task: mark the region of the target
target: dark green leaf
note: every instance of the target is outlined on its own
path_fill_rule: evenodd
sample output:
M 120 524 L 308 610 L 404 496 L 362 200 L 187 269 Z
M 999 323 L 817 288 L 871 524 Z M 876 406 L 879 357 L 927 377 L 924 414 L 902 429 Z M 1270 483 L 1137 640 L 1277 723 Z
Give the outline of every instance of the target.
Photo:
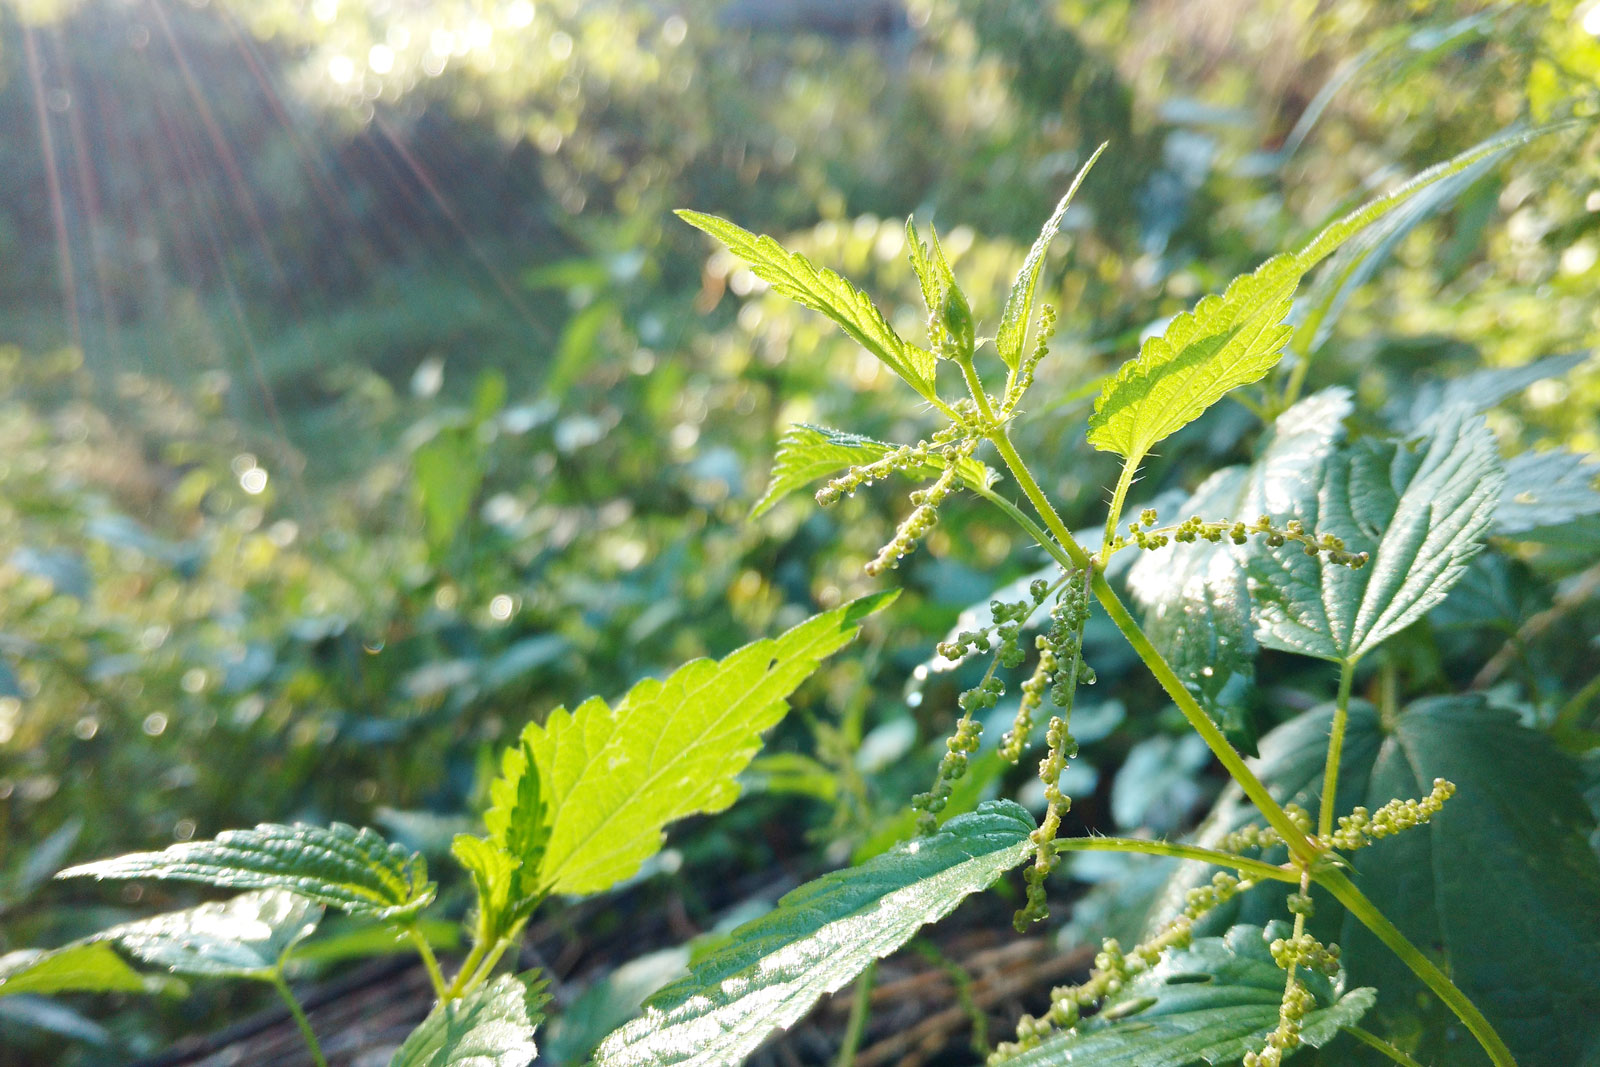
M 1506 535 L 1515 535 L 1564 524 L 1585 516 L 1600 514 L 1600 492 L 1594 487 L 1600 468 L 1587 457 L 1560 449 L 1521 454 L 1508 460 L 1505 490 L 1494 515 L 1494 533 Z
M 1032 853 L 1033 820 L 1019 805 L 1003 801 L 986 803 L 976 812 L 952 819 L 931 836 L 903 844 L 856 867 L 824 876 L 786 895 L 775 910 L 735 931 L 730 944 L 695 964 L 688 977 L 664 989 L 648 1002 L 645 1016 L 614 1032 L 599 1046 L 596 1067 L 662 1067 L 669 1064 L 708 1067 L 740 1063 L 771 1031 L 792 1025 L 822 996 L 843 987 L 875 960 L 902 946 L 921 926 L 944 917 L 967 895 L 984 889 Z
M 1236 926 L 1223 938 L 1198 938 L 1189 949 L 1172 952 L 1110 999 L 1099 1014 L 1006 1063 L 1020 1067 L 1188 1067 L 1198 1064 L 1236 1063 L 1249 1051 L 1259 1050 L 1276 1025 L 1285 979 L 1268 950 L 1268 938 L 1284 933 L 1253 926 Z M 1334 1038 L 1339 1027 L 1356 1023 L 1374 1003 L 1374 991 L 1367 987 L 1346 992 L 1320 975 L 1301 974 L 1318 1002 L 1303 1021 L 1302 1040 L 1315 1048 Z
M 1442 413 L 1422 439 L 1393 445 L 1367 441 L 1329 455 L 1314 490 L 1264 509 L 1279 523 L 1298 518 L 1311 533 L 1341 537 L 1349 551 L 1370 553 L 1368 565 L 1358 570 L 1329 562 L 1325 556 L 1310 557 L 1294 542 L 1275 550 L 1254 543 L 1245 558 L 1252 591 L 1257 603 L 1257 638 L 1265 646 L 1336 660 L 1354 660 L 1414 621 L 1442 599 L 1481 547 L 1505 479 L 1493 437 L 1481 419 L 1455 409 Z
M 57 877 L 93 877 L 99 879 L 145 878 L 199 882 L 222 887 L 248 889 L 280 888 L 358 916 L 380 921 L 399 919 L 415 914 L 433 900 L 436 886 L 428 880 L 425 860 L 420 855 L 388 843 L 373 831 L 336 823 L 331 826 L 262 824 L 253 829 L 222 832 L 215 840 L 177 844 L 161 852 L 138 853 L 70 868 Z

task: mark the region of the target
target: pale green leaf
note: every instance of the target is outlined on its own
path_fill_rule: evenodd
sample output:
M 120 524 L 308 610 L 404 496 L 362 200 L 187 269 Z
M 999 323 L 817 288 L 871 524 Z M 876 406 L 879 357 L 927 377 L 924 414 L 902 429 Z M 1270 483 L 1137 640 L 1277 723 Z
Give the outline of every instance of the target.
M 99 879 L 144 878 L 198 882 L 228 888 L 253 889 L 280 888 L 360 917 L 383 921 L 413 916 L 433 900 L 436 887 L 428 879 L 423 856 L 387 842 L 373 831 L 336 823 L 331 826 L 261 824 L 253 829 L 226 831 L 213 840 L 176 844 L 160 852 L 136 853 L 70 868 L 57 877 L 93 877 Z
M 788 709 L 787 697 L 830 655 L 853 639 L 865 618 L 894 600 L 894 592 L 866 597 L 814 617 L 776 638 L 754 642 L 718 661 L 703 659 L 686 664 L 665 679 L 640 681 L 614 708 L 593 697 L 572 712 L 560 707 L 542 724 L 530 724 L 521 736 L 538 772 L 541 814 L 512 805 L 497 816 L 490 837 L 504 844 L 527 832 L 525 821 L 548 819 L 547 839 L 539 859 L 537 887 L 542 892 L 582 894 L 599 892 L 632 875 L 662 844 L 665 825 L 690 814 L 720 812 L 738 796 L 737 778 L 761 746 L 761 734 L 781 720 Z M 492 788 L 497 799 L 521 795 L 526 763 L 508 759 L 503 777 Z
M 797 424 L 789 428 L 780 441 L 767 489 L 752 508 L 751 518 L 759 517 L 788 495 L 821 478 L 836 474 L 850 467 L 874 463 L 895 451 L 899 446 L 854 434 L 819 426 Z M 957 460 L 957 475 L 965 485 L 988 488 L 999 478 L 996 472 L 983 463 L 969 457 Z M 905 473 L 913 477 L 935 478 L 945 469 L 942 463 L 930 463 L 909 468 Z
M 1298 253 L 1276 255 L 1249 274 L 1234 279 L 1223 294 L 1204 297 L 1192 310 L 1176 316 L 1161 335 L 1146 339 L 1138 356 L 1124 365 L 1103 390 L 1089 422 L 1088 441 L 1097 449 L 1114 452 L 1134 463 L 1143 458 L 1156 443 L 1190 422 L 1234 388 L 1260 380 L 1279 360 L 1293 329 L 1285 322 L 1301 277 L 1353 236 L 1433 185 L 1535 136 L 1526 132 L 1494 139 L 1420 174 L 1389 195 L 1380 197 L 1326 227 Z
M 1395 444 L 1367 440 L 1328 456 L 1313 491 L 1301 493 L 1284 509 L 1265 508 L 1277 523 L 1298 518 L 1309 532 L 1342 538 L 1348 551 L 1370 553 L 1369 563 L 1359 571 L 1308 555 L 1294 543 L 1274 550 L 1254 541 L 1246 555 L 1246 566 L 1257 607 L 1257 639 L 1268 647 L 1335 660 L 1356 660 L 1389 636 L 1410 625 L 1444 597 L 1482 546 L 1505 480 L 1493 436 L 1481 418 L 1453 409 L 1442 413 L 1423 438 Z
M 1591 458 L 1560 449 L 1521 454 L 1508 460 L 1505 490 L 1494 516 L 1494 533 L 1506 535 L 1517 535 L 1564 524 L 1586 516 L 1600 514 L 1600 490 L 1596 490 L 1596 481 L 1600 476 L 1600 464 L 1591 463 Z
M 535 900 L 523 890 L 519 876 L 523 866 L 508 850 L 492 840 L 461 833 L 452 842 L 451 853 L 468 873 L 472 879 L 487 941 L 494 941 L 509 928 Z
M 322 906 L 286 890 L 270 889 L 246 893 L 224 902 L 216 902 L 119 925 L 102 932 L 98 938 L 112 942 L 141 961 L 190 977 L 229 977 L 271 980 L 292 947 L 314 931 L 323 913 Z
M 49 995 L 74 992 L 150 992 L 163 988 L 167 983 L 135 972 L 108 944 L 90 941 L 74 943 L 52 951 L 23 949 L 0 956 L 0 997 L 24 994 Z
M 439 1005 L 409 1036 L 390 1061 L 390 1067 L 527 1067 L 537 1055 L 533 1032 L 543 1020 L 542 1008 L 549 999 L 544 990 L 546 982 L 532 980 L 533 972 L 519 976 L 501 975 L 462 998 Z
M 928 319 L 928 336 L 927 341 L 930 351 L 937 353 L 941 350 L 944 341 L 942 321 L 937 313 L 940 306 L 943 281 L 937 274 L 934 260 L 930 258 L 927 245 L 923 243 L 912 218 L 908 216 L 906 224 L 906 236 L 909 259 L 918 282 Z M 937 234 L 930 224 L 930 236 L 937 245 Z
M 1041 230 L 1016 277 L 1007 298 L 995 339 L 996 350 L 1004 362 L 1013 372 L 1018 369 L 1027 351 L 1028 332 L 1032 323 L 1038 282 L 1044 259 L 1069 207 L 1087 174 L 1107 146 L 1106 142 L 1101 144 L 1078 171 L 1070 186 Z
M 473 427 L 443 427 L 429 440 L 417 448 L 413 456 L 414 479 L 413 490 L 424 519 L 424 528 L 429 547 L 436 556 L 446 550 L 469 515 L 483 478 L 483 454 Z
M 1258 1051 L 1276 1026 L 1286 978 L 1268 950 L 1268 938 L 1286 935 L 1287 927 L 1236 926 L 1223 938 L 1199 938 L 1187 949 L 1170 952 L 1155 966 L 1132 980 L 1107 1002 L 1101 1012 L 1005 1063 L 1022 1067 L 1189 1067 L 1200 1064 L 1236 1064 L 1249 1051 Z M 1319 1047 L 1331 1040 L 1342 1026 L 1355 1024 L 1373 1005 L 1376 991 L 1368 987 L 1344 993 L 1339 984 L 1302 969 L 1300 976 L 1316 999 L 1316 1006 L 1303 1018 L 1301 1036 L 1306 1046 Z
M 1458 377 L 1425 381 L 1409 394 L 1403 393 L 1385 409 L 1395 426 L 1403 432 L 1414 432 L 1441 411 L 1453 407 L 1462 407 L 1473 413 L 1480 413 L 1495 407 L 1538 381 L 1563 376 L 1589 359 L 1589 352 L 1546 357 L 1519 366 L 1487 368 Z
M 967 896 L 990 886 L 1004 873 L 1032 855 L 1033 820 L 1022 807 L 1008 801 L 988 802 L 976 812 L 956 817 L 931 836 L 907 842 L 856 867 L 826 875 L 787 894 L 772 912 L 735 930 L 729 944 L 694 965 L 689 976 L 663 989 L 647 1003 L 645 1015 L 609 1035 L 596 1053 L 595 1067 L 720 1067 L 741 1062 L 773 1029 L 786 1028 L 803 1016 L 819 998 L 846 985 L 874 961 L 900 948 L 924 925 L 944 917 Z
M 829 317 L 860 345 L 870 351 L 929 400 L 934 397 L 935 355 L 901 339 L 866 295 L 834 271 L 815 267 L 802 255 L 787 251 L 771 237 L 755 235 L 725 220 L 694 211 L 680 210 L 677 215 L 726 245 L 731 252 L 745 260 L 755 274 L 772 285 L 777 292 Z

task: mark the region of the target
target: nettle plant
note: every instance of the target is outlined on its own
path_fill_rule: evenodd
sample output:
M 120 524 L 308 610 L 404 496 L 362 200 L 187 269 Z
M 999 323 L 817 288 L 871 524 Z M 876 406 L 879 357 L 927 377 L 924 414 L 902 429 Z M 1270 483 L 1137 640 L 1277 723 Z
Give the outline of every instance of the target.
M 1173 320 L 1100 388 L 1087 440 L 1124 461 L 1097 545 L 1073 535 L 1010 436 L 1050 342 L 1056 312 L 1037 297 L 1045 256 L 1091 158 L 1022 263 L 992 339 L 985 339 L 937 241 L 906 230 L 927 313 L 927 345 L 905 341 L 858 288 L 772 241 L 711 216 L 682 211 L 780 293 L 824 314 L 900 376 L 945 422 L 917 444 L 891 444 L 809 425 L 787 433 L 759 511 L 820 478 L 822 505 L 897 474 L 920 480 L 911 511 L 867 569 L 880 575 L 914 550 L 954 493 L 967 491 L 1001 511 L 1054 561 L 1017 599 L 992 602 L 986 623 L 955 633 L 937 650 L 948 662 L 987 655 L 988 671 L 966 694 L 932 787 L 914 799 L 918 835 L 882 854 L 804 885 L 701 957 L 596 1049 L 596 1065 L 732 1064 L 1007 872 L 1024 867 L 1018 931 L 1046 917 L 1046 882 L 1067 853 L 1108 850 L 1183 860 L 1138 944 L 1105 941 L 1085 981 L 1058 989 L 991 1055 L 991 1063 L 1271 1066 L 1348 1034 L 1356 1051 L 1415 1067 L 1414 1050 L 1449 1047 L 1452 1062 L 1595 1063 L 1600 1045 L 1572 1020 L 1600 1012 L 1600 875 L 1572 760 L 1542 734 L 1472 694 L 1373 707 L 1351 696 L 1358 663 L 1442 602 L 1510 508 L 1510 530 L 1538 522 L 1540 487 L 1514 495 L 1482 409 L 1564 362 L 1439 392 L 1435 406 L 1401 430 L 1349 429 L 1352 395 L 1337 388 L 1301 399 L 1307 360 L 1340 302 L 1402 230 L 1531 135 L 1488 142 L 1331 224 L 1300 251 L 1275 257 Z M 267 826 L 68 869 L 62 877 L 187 880 L 246 892 L 230 900 L 125 924 L 61 949 L 0 959 L 0 994 L 150 988 L 182 975 L 267 981 L 285 998 L 320 1064 L 315 1036 L 283 977 L 287 954 L 332 907 L 415 942 L 439 1001 L 392 1063 L 527 1065 L 546 999 L 539 973 L 498 973 L 535 910 L 549 898 L 601 894 L 639 871 L 675 819 L 723 809 L 796 688 L 895 596 L 881 592 L 816 616 L 782 635 L 638 684 L 614 705 L 597 698 L 528 726 L 503 757 L 481 836 L 459 835 L 451 850 L 475 888 L 467 956 L 448 974 L 420 926 L 436 895 L 422 856 L 351 826 Z M 1082 657 L 1085 624 L 1103 611 L 1233 781 L 1192 841 L 1058 836 L 1070 802 L 1058 785 L 1074 755 L 1073 697 L 1095 674 Z M 1289 349 L 1299 356 L 1284 385 L 1251 402 L 1269 421 L 1253 462 L 1216 472 L 1175 515 L 1128 511 L 1127 496 L 1151 450 L 1235 389 L 1265 380 Z M 1297 716 L 1267 737 L 1253 766 L 1228 739 L 1230 685 L 1249 676 L 1259 647 L 1327 660 L 1332 703 Z M 1016 717 L 997 750 L 1015 764 L 1043 737 L 1044 818 L 1004 799 L 953 815 L 950 803 L 1006 683 L 1032 659 Z M 1451 1016 L 1432 1025 L 1473 1039 L 1443 1045 L 1407 1026 L 1420 993 Z M 1142 624 L 1107 577 L 1132 555 L 1125 582 L 1145 611 Z M 1005 376 L 997 389 L 980 374 L 976 356 L 991 343 Z M 1372 901 L 1400 901 L 1420 947 Z M 1305 275 L 1337 252 L 1315 286 L 1296 302 Z M 960 373 L 961 396 L 942 387 L 941 363 Z

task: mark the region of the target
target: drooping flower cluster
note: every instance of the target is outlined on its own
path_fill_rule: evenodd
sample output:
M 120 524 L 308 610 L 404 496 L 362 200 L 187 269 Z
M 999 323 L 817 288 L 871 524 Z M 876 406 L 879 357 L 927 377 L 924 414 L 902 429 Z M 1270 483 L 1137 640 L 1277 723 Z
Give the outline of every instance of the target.
M 1202 540 L 1219 544 L 1226 536 L 1233 544 L 1243 545 L 1253 536 L 1260 536 L 1269 548 L 1278 548 L 1290 542 L 1300 544 L 1307 556 L 1321 557 L 1336 565 L 1359 569 L 1369 562 L 1369 553 L 1348 551 L 1343 540 L 1331 534 L 1316 536 L 1307 531 L 1299 519 L 1291 519 L 1280 528 L 1265 513 L 1249 524 L 1240 520 L 1208 520 L 1195 515 L 1176 524 L 1157 527 L 1158 517 L 1154 509 L 1146 508 L 1138 519 L 1127 524 L 1127 535 L 1115 538 L 1110 545 L 1113 552 L 1129 546 L 1153 551 L 1174 543 L 1194 543 Z

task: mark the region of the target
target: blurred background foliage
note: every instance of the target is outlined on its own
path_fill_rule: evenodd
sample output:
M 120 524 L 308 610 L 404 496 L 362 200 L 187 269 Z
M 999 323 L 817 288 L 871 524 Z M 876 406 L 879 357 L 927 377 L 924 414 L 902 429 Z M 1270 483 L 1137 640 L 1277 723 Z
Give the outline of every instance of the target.
M 747 524 L 782 429 L 805 420 L 903 441 L 927 433 L 924 411 L 870 358 L 671 217 L 674 206 L 722 213 L 858 280 L 917 337 L 902 221 L 933 219 L 981 318 L 993 314 L 1038 224 L 1094 145 L 1109 139 L 1045 275 L 1063 322 L 1019 435 L 1074 520 L 1094 524 L 1113 468 L 1079 433 L 1093 386 L 1151 327 L 1371 190 L 1518 124 L 1600 111 L 1600 3 L 1030 0 L 6 0 L 0 17 L 0 950 L 69 939 L 115 917 L 94 887 L 40 887 L 59 865 L 266 820 L 371 822 L 431 847 L 477 807 L 488 755 L 530 717 L 774 630 L 871 587 L 860 571 L 906 508 L 901 487 L 877 488 L 824 513 L 800 497 Z M 751 774 L 750 801 L 673 839 L 688 879 L 648 878 L 631 893 L 682 896 L 698 922 L 730 903 L 717 877 L 776 867 L 802 873 L 883 847 L 908 829 L 904 802 L 930 777 L 963 675 L 920 668 L 961 609 L 1042 564 L 988 513 L 959 505 L 894 579 L 908 588 L 892 620 L 822 673 Z M 1400 236 L 1376 283 L 1355 291 L 1309 372 L 1311 384 L 1353 383 L 1370 413 L 1424 382 L 1595 348 L 1600 332 L 1600 139 L 1585 131 L 1539 140 Z M 1090 633 L 1090 659 L 1119 697 L 1084 710 L 1073 817 L 1082 826 L 1188 827 L 1219 783 L 1111 634 Z M 1495 554 L 1504 603 L 1405 645 L 1407 685 L 1464 684 L 1529 618 L 1574 590 L 1600 553 L 1592 516 Z M 1523 390 L 1492 417 L 1506 448 L 1600 449 L 1600 361 Z M 1594 609 L 1579 602 L 1561 626 L 1539 629 L 1509 693 L 1538 723 L 1561 693 L 1592 696 Z M 1244 453 L 1260 422 L 1232 403 L 1184 431 L 1147 468 L 1143 496 L 1185 488 Z M 66 1063 L 155 1050 L 228 1006 L 220 995 L 182 1007 L 144 1002 L 80 1044 L 41 1043 Z M 1314 702 L 1326 682 L 1315 667 L 1264 657 L 1254 711 L 1261 730 Z M 1036 782 L 996 761 L 975 764 L 964 803 L 1001 790 L 1042 806 Z

